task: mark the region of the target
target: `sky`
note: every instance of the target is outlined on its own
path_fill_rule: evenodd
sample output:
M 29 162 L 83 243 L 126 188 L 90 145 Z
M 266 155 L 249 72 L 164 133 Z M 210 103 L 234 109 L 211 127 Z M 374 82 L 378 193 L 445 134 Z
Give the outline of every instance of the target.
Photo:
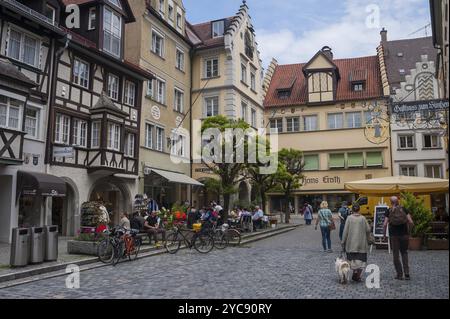
M 380 31 L 384 26 L 388 31 L 388 39 L 393 40 L 427 36 L 431 36 L 429 0 L 296 0 L 248 0 L 249 12 L 256 31 L 256 38 L 263 63 L 265 67 L 269 64 L 272 58 L 276 58 L 279 64 L 290 64 L 307 62 L 318 51 L 324 46 L 331 46 L 335 58 L 345 58 L 372 55 L 376 55 L 376 48 L 380 41 Z M 189 23 L 198 23 L 233 16 L 238 10 L 243 0 L 184 0 Z

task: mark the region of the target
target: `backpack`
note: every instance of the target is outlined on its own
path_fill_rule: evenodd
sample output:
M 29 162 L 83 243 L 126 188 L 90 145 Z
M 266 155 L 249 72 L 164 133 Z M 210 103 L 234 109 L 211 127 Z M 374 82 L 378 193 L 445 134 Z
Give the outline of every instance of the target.
M 389 216 L 389 223 L 394 226 L 397 226 L 407 224 L 408 221 L 406 212 L 405 211 L 403 207 L 399 206 L 390 209 Z

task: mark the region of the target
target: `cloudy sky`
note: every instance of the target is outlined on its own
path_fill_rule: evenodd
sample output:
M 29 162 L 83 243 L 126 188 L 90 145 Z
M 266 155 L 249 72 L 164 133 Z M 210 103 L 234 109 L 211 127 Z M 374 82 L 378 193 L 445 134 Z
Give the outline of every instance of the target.
M 319 50 L 326 45 L 331 46 L 336 58 L 340 58 L 371 55 L 376 54 L 376 48 L 380 40 L 379 32 L 383 26 L 388 30 L 388 39 L 399 39 L 426 36 L 424 27 L 430 24 L 429 0 L 315 0 L 247 0 L 261 54 L 265 67 L 274 56 L 282 64 L 298 63 L 307 61 Z M 184 0 L 189 20 L 192 24 L 234 15 L 241 4 L 242 0 Z M 431 33 L 429 25 L 426 30 L 430 37 Z

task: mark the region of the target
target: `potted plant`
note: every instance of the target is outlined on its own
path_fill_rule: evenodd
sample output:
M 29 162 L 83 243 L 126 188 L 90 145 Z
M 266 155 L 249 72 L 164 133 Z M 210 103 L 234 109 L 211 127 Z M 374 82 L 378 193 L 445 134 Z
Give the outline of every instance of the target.
M 407 210 L 411 216 L 414 224 L 410 232 L 409 250 L 421 250 L 422 248 L 424 235 L 429 232 L 431 227 L 430 224 L 432 222 L 433 218 L 432 212 L 425 205 L 423 199 L 416 198 L 412 193 L 402 193 L 401 205 Z

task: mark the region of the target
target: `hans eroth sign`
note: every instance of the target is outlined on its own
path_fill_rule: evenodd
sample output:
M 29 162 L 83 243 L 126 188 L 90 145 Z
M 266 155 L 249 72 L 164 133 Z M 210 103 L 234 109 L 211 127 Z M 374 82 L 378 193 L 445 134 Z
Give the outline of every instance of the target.
M 311 177 L 305 176 L 303 179 L 303 186 L 305 186 L 315 184 L 322 184 L 320 183 L 327 184 L 332 184 L 339 185 L 343 182 L 341 182 L 341 178 L 338 176 L 325 176 L 321 178 L 315 177 Z

